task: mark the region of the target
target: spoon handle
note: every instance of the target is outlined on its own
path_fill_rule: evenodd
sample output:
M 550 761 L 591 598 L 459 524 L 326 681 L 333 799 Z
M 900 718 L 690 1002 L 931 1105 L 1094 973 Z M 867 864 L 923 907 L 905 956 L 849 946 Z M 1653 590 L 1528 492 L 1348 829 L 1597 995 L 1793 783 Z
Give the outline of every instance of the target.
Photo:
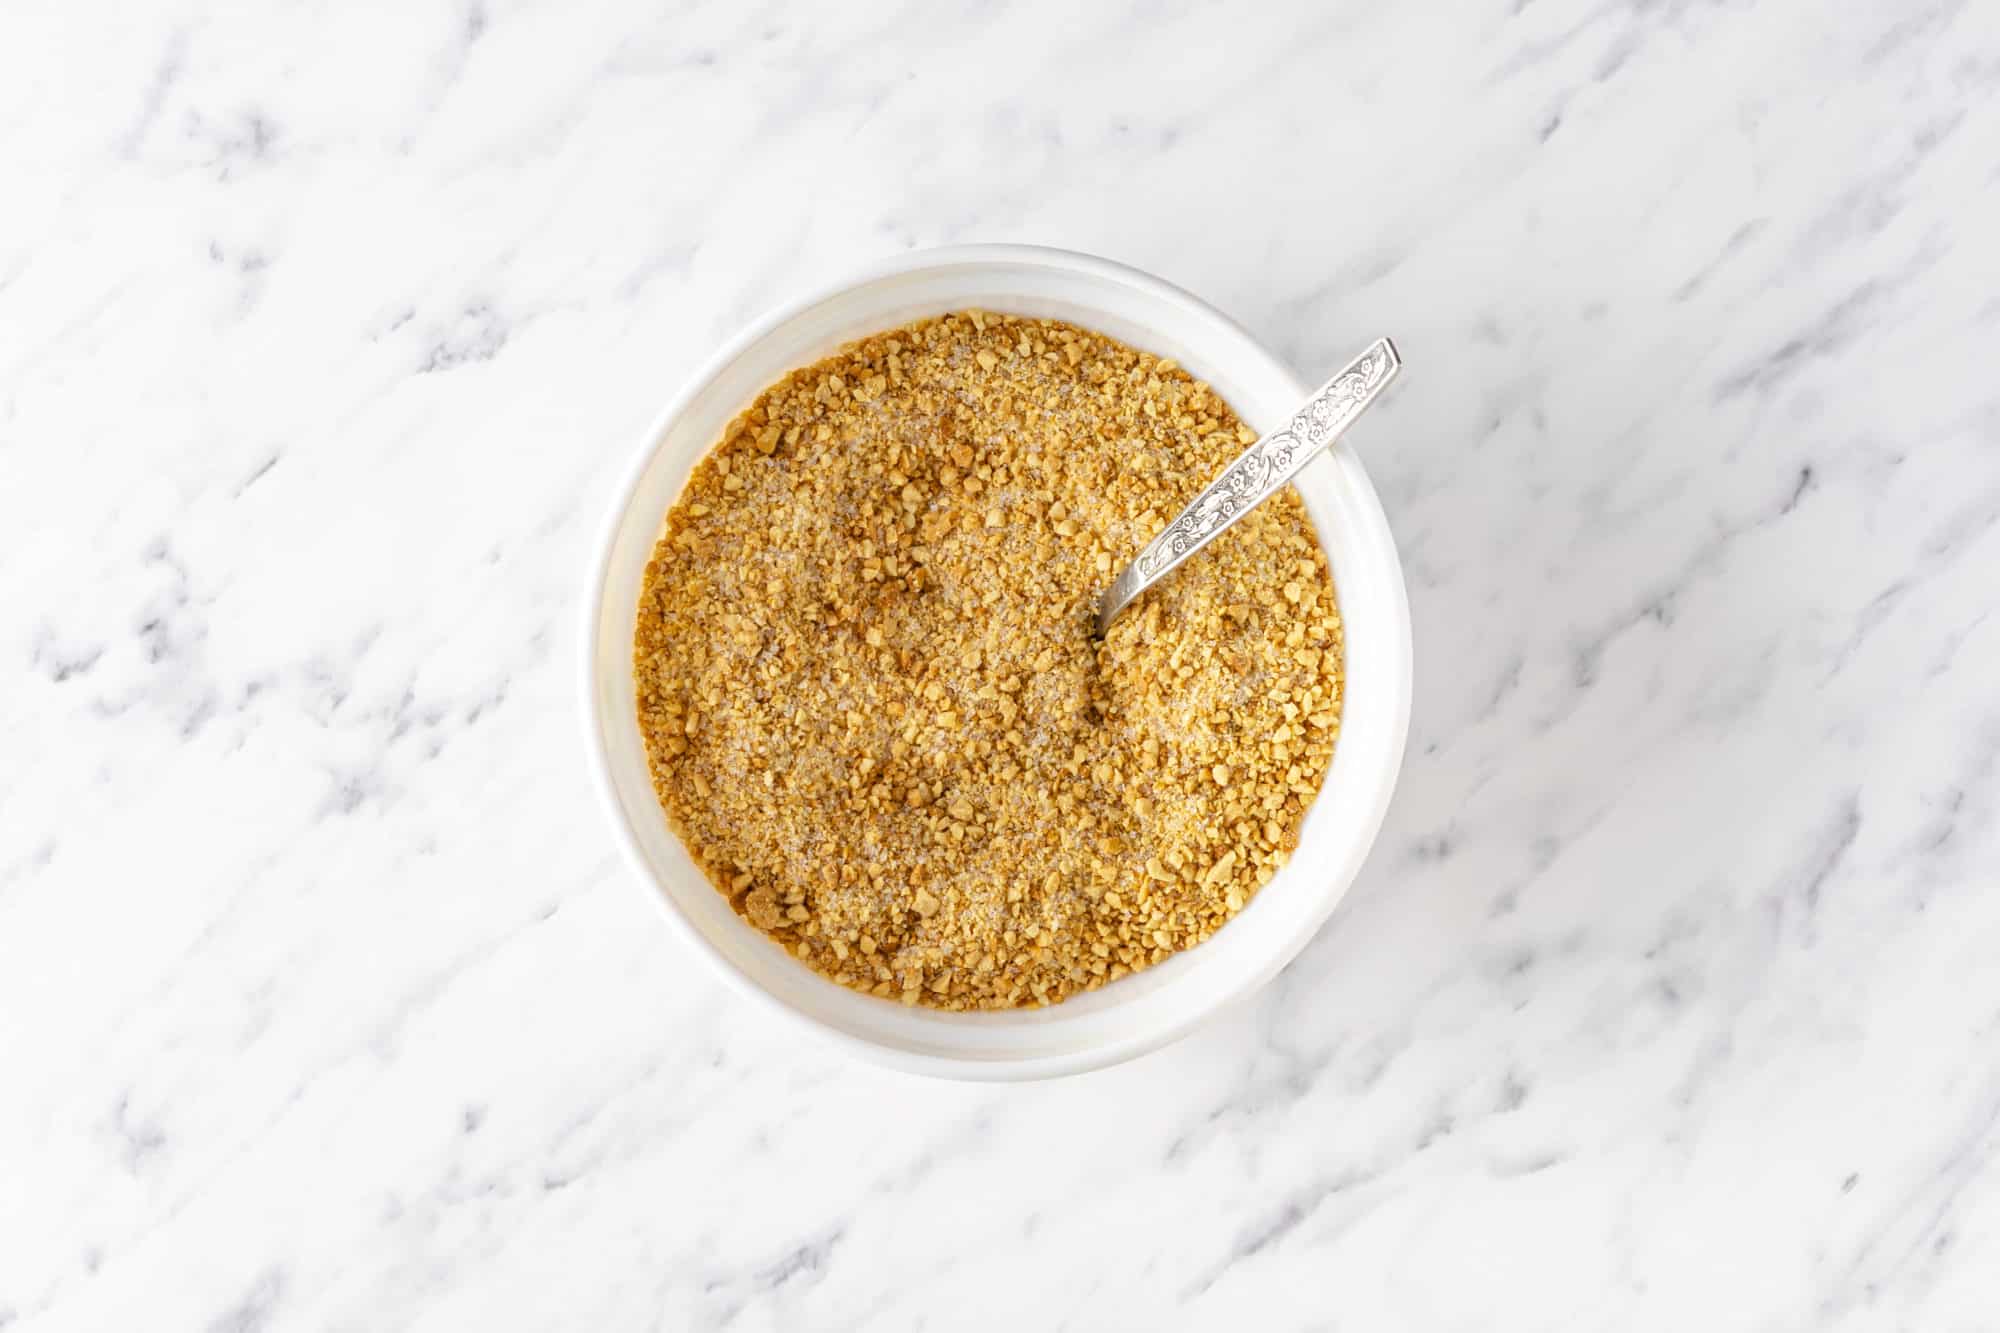
M 1392 342 L 1380 338 L 1320 388 L 1279 428 L 1252 443 L 1121 571 L 1101 597 L 1096 627 L 1100 638 L 1121 611 L 1146 590 L 1289 481 L 1311 459 L 1323 451 L 1378 397 L 1400 370 L 1401 360 Z

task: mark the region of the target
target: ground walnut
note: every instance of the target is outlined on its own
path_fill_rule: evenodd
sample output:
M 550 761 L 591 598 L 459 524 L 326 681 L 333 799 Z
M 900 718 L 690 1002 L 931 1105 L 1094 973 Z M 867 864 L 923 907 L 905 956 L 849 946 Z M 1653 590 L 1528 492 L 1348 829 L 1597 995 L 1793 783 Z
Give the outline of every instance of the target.
M 1296 494 L 1278 494 L 1149 594 L 1097 644 L 1089 631 L 1096 592 L 1252 437 L 1216 393 L 1171 363 L 1067 324 L 964 312 L 871 336 L 774 384 L 731 424 L 670 511 L 645 579 L 634 638 L 639 717 L 662 809 L 708 876 L 752 924 L 832 980 L 887 998 L 957 1010 L 1047 1004 L 1160 961 L 1219 930 L 1281 866 L 1330 763 L 1342 707 L 1342 627 L 1326 562 Z

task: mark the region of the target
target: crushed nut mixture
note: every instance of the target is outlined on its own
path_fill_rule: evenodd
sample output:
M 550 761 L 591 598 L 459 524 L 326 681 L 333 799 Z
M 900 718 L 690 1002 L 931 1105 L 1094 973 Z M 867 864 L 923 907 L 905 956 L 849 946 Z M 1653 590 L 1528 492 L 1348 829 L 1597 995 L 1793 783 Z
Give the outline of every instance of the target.
M 1112 576 L 1252 438 L 1225 402 L 1174 364 L 1065 323 L 965 312 L 882 333 L 783 378 L 734 421 L 673 506 L 645 577 L 634 645 L 639 717 L 661 806 L 699 864 L 745 918 L 833 980 L 881 996 L 961 1011 L 1054 1003 L 1195 946 L 1225 924 L 1283 863 L 1331 760 L 1342 703 L 1342 627 L 1326 562 L 1296 493 L 1275 495 L 1123 615 L 1100 646 L 1091 635 L 1095 598 Z

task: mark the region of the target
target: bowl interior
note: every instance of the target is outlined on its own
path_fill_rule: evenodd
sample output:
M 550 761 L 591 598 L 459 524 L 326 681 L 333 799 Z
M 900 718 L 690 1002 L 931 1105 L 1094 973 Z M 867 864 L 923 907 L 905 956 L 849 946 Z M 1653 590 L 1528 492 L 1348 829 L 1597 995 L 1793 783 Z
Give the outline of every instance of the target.
M 1089 257 L 1018 247 L 975 247 L 908 257 L 855 284 L 805 303 L 752 329 L 663 415 L 611 522 L 587 628 L 586 661 L 591 737 L 614 818 L 637 861 L 696 942 L 751 992 L 879 1059 L 923 1072 L 998 1078 L 1043 1076 L 1109 1063 L 1163 1043 L 1274 975 L 1310 938 L 1346 890 L 1380 824 L 1400 763 L 1410 695 L 1409 622 L 1399 564 L 1378 502 L 1355 456 L 1338 444 L 1295 479 L 1330 560 L 1347 634 L 1347 694 L 1341 735 L 1323 791 L 1307 815 L 1295 856 L 1241 914 L 1211 940 L 1156 967 L 1046 1009 L 950 1015 L 848 991 L 812 972 L 739 918 L 693 863 L 656 806 L 636 718 L 631 658 L 635 613 L 643 572 L 667 510 L 696 463 L 732 417 L 773 380 L 850 340 L 919 317 L 969 307 L 1074 321 L 1178 362 L 1209 383 L 1257 430 L 1278 425 L 1305 395 L 1297 380 L 1240 328 L 1191 296 L 1146 275 Z

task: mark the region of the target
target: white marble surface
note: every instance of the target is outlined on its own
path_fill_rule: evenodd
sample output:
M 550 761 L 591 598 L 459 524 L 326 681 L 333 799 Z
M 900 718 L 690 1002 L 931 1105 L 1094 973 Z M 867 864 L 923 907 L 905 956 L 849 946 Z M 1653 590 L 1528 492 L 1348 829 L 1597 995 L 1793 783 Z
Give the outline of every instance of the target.
M 1981 3 L 1458 4 L 1006 6 L 29 3 L 0 14 L 0 1329 L 1167 1329 L 1968 1329 L 2000 1327 L 2000 5 Z M 1149 267 L 1226 307 L 1309 374 L 1389 331 L 1410 362 L 1397 400 L 1359 434 L 1408 562 L 1420 665 L 1410 758 L 1381 842 L 1344 908 L 1276 986 L 1169 1051 L 1069 1083 L 1005 1089 L 923 1083 L 856 1065 L 729 996 L 673 939 L 614 850 L 585 780 L 572 659 L 585 551 L 646 420 L 716 343 L 765 308 L 870 256 L 973 238 L 1065 244 Z

